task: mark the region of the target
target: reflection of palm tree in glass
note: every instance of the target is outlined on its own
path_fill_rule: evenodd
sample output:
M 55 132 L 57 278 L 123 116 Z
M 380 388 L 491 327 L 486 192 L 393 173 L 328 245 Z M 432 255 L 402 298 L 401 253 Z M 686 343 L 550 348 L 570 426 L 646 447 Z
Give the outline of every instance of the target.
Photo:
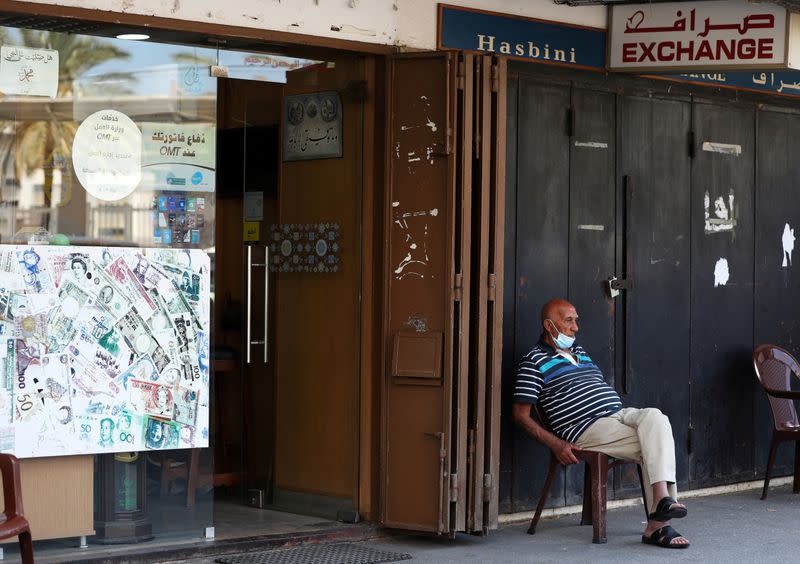
M 16 173 L 18 178 L 41 168 L 44 173 L 43 192 L 45 209 L 49 210 L 52 204 L 53 172 L 55 167 L 66 167 L 71 155 L 72 143 L 78 124 L 72 121 L 62 121 L 56 116 L 51 114 L 49 121 L 29 121 L 19 122 L 16 131 Z M 38 48 L 56 49 L 59 53 L 59 83 L 57 97 L 62 98 L 74 95 L 74 82 L 89 69 L 109 60 L 129 58 L 129 54 L 108 43 L 96 38 L 54 32 L 20 29 L 22 46 Z M 67 181 L 67 195 L 62 195 L 62 205 L 70 200 L 70 185 Z M 49 229 L 49 213 L 45 212 L 42 226 Z

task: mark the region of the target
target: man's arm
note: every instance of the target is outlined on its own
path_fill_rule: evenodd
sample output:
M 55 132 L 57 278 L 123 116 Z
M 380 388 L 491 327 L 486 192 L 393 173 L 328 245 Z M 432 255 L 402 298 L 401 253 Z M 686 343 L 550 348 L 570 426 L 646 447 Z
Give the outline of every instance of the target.
M 552 450 L 561 464 L 574 464 L 579 462 L 573 451 L 580 451 L 581 449 L 577 446 L 560 439 L 540 425 L 531 415 L 532 404 L 520 403 L 515 402 L 513 405 L 513 417 L 515 422 L 532 437 Z

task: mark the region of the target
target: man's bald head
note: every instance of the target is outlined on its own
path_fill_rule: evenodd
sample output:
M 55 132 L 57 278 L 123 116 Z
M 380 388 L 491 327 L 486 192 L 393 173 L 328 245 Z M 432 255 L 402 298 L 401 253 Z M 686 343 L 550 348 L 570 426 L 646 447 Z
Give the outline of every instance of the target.
M 541 313 L 541 319 L 543 332 L 542 336 L 545 342 L 556 348 L 557 344 L 555 340 L 559 333 L 574 338 L 578 330 L 578 315 L 575 307 L 568 301 L 561 299 L 552 299 L 543 306 Z
M 543 322 L 547 319 L 553 319 L 562 309 L 567 308 L 575 309 L 571 303 L 563 299 L 556 298 L 558 299 L 552 299 L 543 305 L 541 312 L 541 321 Z

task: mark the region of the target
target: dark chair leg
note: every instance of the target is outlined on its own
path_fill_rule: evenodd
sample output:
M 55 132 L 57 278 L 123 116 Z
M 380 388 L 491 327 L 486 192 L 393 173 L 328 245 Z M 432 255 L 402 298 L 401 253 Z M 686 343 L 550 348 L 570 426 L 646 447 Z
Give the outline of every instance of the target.
M 778 442 L 773 434 L 771 442 L 766 471 L 763 491 L 760 499 L 762 500 L 766 499 L 770 480 L 771 472 L 778 444 Z
M 646 521 L 649 521 L 650 509 L 647 505 L 647 499 L 644 480 L 642 471 L 641 464 L 637 463 L 636 466 L 640 484 L 642 496 L 644 511 L 645 511 Z
M 601 455 L 593 458 L 591 465 L 591 495 L 593 522 L 593 537 L 592 542 L 596 544 L 603 544 L 607 542 L 606 531 L 606 512 L 607 490 L 608 468 L 609 460 L 606 455 Z
M 583 501 L 583 505 L 580 525 L 592 525 L 593 521 L 592 508 L 592 498 L 591 494 L 592 488 L 590 464 L 586 461 L 584 468 Z
M 27 531 L 20 534 L 18 537 L 20 548 L 21 558 L 22 564 L 34 564 L 34 559 L 32 543 L 32 538 L 30 532 Z
M 800 493 L 800 441 L 795 441 L 795 453 L 794 468 L 793 489 L 793 493 L 796 494 Z
M 531 522 L 527 534 L 535 534 L 535 530 L 545 503 L 548 498 L 554 475 L 559 464 L 557 458 L 551 453 L 549 470 L 540 497 L 535 514 Z

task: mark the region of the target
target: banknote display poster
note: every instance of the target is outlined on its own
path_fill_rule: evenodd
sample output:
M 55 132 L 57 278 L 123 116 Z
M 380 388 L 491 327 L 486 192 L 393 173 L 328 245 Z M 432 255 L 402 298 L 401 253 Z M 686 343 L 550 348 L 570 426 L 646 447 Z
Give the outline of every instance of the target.
M 0 451 L 30 457 L 202 447 L 208 447 L 210 259 L 202 250 L 0 245 Z

